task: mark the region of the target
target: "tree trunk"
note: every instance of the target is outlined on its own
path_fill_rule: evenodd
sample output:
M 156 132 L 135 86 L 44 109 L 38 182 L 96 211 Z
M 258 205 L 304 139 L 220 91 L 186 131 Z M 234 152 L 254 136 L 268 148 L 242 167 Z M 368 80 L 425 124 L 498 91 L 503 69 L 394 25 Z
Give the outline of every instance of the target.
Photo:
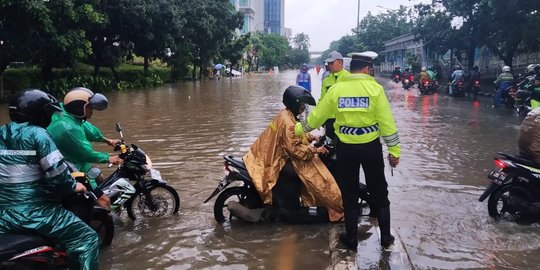
M 144 56 L 144 75 L 147 75 L 148 74 L 149 64 L 149 58 L 148 56 Z
M 100 65 L 96 62 L 94 65 L 94 77 L 98 77 L 99 75 Z
M 0 100 L 2 100 L 4 96 L 4 85 L 3 83 L 4 73 L 7 68 L 8 65 L 6 64 L 0 66 Z
M 110 68 L 112 72 L 114 82 L 116 83 L 120 82 L 119 74 L 118 73 L 114 66 L 115 65 L 111 65 Z
M 196 79 L 196 64 L 194 60 L 193 64 L 192 75 L 192 81 L 195 81 Z
M 472 44 L 471 45 L 468 49 L 468 53 L 467 51 L 468 57 L 468 70 L 471 70 L 474 65 L 475 56 L 476 46 Z
M 46 62 L 42 67 L 41 71 L 42 79 L 43 84 L 47 84 L 48 82 L 52 81 L 53 77 L 52 69 L 52 65 Z

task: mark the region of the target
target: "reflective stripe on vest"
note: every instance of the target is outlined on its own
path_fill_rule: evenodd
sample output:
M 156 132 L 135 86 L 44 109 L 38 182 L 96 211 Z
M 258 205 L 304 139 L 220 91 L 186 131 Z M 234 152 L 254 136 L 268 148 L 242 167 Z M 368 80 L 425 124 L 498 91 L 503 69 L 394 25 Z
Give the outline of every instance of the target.
M 361 135 L 377 131 L 379 129 L 378 124 L 375 124 L 375 125 L 364 127 L 357 128 L 353 127 L 341 126 L 340 125 L 339 132 L 343 134 L 354 135 Z

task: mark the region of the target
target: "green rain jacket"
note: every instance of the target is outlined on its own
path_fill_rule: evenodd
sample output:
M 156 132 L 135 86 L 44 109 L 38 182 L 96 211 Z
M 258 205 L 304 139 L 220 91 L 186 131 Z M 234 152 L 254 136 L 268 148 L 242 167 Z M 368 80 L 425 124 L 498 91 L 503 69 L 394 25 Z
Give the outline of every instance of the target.
M 79 262 L 78 269 L 98 269 L 99 240 L 96 232 L 71 212 L 61 207 L 60 202 L 62 197 L 73 194 L 76 183 L 70 175 L 64 159 L 45 129 L 25 123 L 10 123 L 0 127 L 0 233 L 12 233 L 31 232 L 45 237 L 65 246 L 67 252 L 72 262 Z
M 305 120 L 295 125 L 295 133 L 299 135 L 319 127 L 329 118 L 335 116 L 336 120 L 334 126 L 336 134 L 341 142 L 349 144 L 359 144 L 368 143 L 382 136 L 388 147 L 390 154 L 395 157 L 400 157 L 400 144 L 396 126 L 393 117 L 390 106 L 382 86 L 375 81 L 371 76 L 364 74 L 351 74 L 338 83 L 331 87 L 325 98 L 315 107 Z
M 93 149 L 90 139 L 98 137 L 101 132 L 97 133 L 93 130 L 85 129 L 85 121 L 82 120 L 64 112 L 60 115 L 57 115 L 53 121 L 49 126 L 47 130 L 60 151 L 65 157 L 67 161 L 74 164 L 79 171 L 86 172 L 90 168 L 92 163 L 107 163 L 109 160 L 109 154 L 104 152 L 98 152 Z M 88 134 L 91 134 L 89 139 Z
M 91 123 L 87 121 L 83 121 L 82 126 L 87 139 L 88 140 L 92 142 L 104 142 L 105 138 L 100 129 L 95 126 Z M 63 114 L 67 114 L 68 113 L 64 110 L 63 103 L 60 103 L 60 107 L 62 108 L 62 113 L 57 113 L 53 114 L 51 122 L 55 122 L 62 117 Z

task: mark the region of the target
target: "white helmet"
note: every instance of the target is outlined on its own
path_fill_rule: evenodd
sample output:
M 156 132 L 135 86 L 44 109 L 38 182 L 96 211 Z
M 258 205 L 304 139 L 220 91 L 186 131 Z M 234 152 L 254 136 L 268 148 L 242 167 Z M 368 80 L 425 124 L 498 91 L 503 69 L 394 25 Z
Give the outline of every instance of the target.
M 537 66 L 535 64 L 532 64 L 528 65 L 526 69 L 527 69 L 527 72 L 531 72 L 534 71 L 534 67 Z
M 503 66 L 502 68 L 502 72 L 510 72 L 511 68 L 508 66 Z

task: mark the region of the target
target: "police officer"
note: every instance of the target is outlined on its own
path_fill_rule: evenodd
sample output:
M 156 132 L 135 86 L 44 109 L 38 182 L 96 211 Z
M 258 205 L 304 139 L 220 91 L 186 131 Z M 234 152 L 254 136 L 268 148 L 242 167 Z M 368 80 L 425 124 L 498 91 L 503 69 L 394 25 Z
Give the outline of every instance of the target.
M 337 181 L 342 193 L 345 218 L 346 233 L 339 236 L 341 241 L 350 249 L 357 249 L 357 221 L 358 217 L 357 208 L 360 189 L 359 184 L 359 171 L 361 165 L 365 174 L 367 188 L 375 202 L 381 234 L 381 245 L 387 247 L 394 243 L 394 238 L 390 233 L 390 214 L 387 184 L 384 173 L 384 161 L 379 137 L 382 136 L 388 146 L 389 154 L 388 158 L 391 166 L 398 166 L 400 154 L 400 144 L 397 130 L 384 89 L 368 73 L 376 53 L 370 51 L 361 53 L 352 53 L 351 70 L 353 74 L 348 76 L 332 87 L 326 96 L 309 115 L 305 121 L 296 124 L 295 131 L 297 135 L 307 132 L 322 125 L 325 120 L 335 115 L 336 119 L 334 126 L 339 141 L 336 147 L 339 173 Z
M 350 74 L 349 71 L 344 69 L 343 58 L 342 54 L 336 51 L 331 51 L 328 57 L 325 61 L 328 65 L 330 73 L 322 82 L 321 93 L 319 100 L 319 103 L 327 93 L 331 87 L 342 79 Z M 324 125 L 326 135 L 335 141 L 336 137 L 333 126 L 334 121 L 335 121 L 334 117 L 330 117 Z

